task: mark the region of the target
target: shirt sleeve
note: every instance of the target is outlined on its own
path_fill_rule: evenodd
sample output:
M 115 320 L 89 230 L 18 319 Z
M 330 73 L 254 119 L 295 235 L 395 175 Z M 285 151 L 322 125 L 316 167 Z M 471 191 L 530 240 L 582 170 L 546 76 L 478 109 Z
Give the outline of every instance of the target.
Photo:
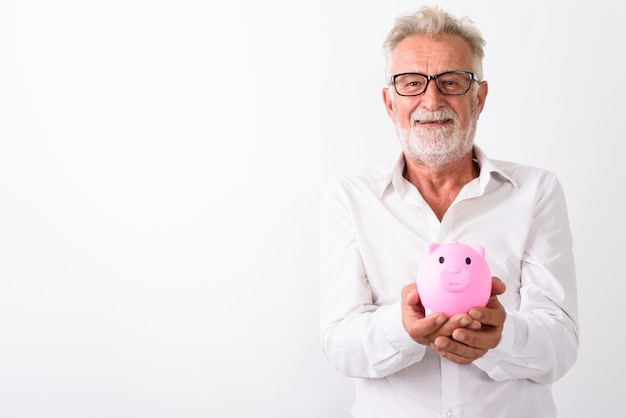
M 371 291 L 360 254 L 351 214 L 352 208 L 345 192 L 338 183 L 334 183 L 327 191 L 322 201 L 320 229 L 320 266 L 321 326 L 322 346 L 326 357 L 337 370 L 350 377 L 383 377 L 394 373 L 422 359 L 426 348 L 412 340 L 401 324 L 400 291 L 397 304 L 381 306 L 374 305 Z
M 500 344 L 473 363 L 495 380 L 528 379 L 541 383 L 551 383 L 563 376 L 572 366 L 576 360 L 579 344 L 575 271 L 572 240 L 563 190 L 557 178 L 552 176 L 538 196 L 533 222 L 528 237 L 521 266 L 520 310 L 508 309 Z

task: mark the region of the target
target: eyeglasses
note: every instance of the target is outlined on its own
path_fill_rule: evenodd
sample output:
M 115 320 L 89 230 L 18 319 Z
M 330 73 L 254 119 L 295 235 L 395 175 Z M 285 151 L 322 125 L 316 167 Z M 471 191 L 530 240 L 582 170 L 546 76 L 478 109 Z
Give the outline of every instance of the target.
M 438 89 L 442 94 L 449 95 L 462 95 L 468 92 L 472 81 L 478 81 L 474 73 L 463 71 L 448 71 L 434 76 L 417 73 L 404 73 L 391 76 L 391 83 L 399 96 L 417 96 L 423 94 L 427 88 L 430 80 L 434 80 Z

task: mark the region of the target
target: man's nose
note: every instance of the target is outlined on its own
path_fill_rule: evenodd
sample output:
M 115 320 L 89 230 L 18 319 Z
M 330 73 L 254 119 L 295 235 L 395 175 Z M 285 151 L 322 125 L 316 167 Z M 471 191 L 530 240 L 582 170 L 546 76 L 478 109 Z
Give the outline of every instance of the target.
M 428 84 L 425 90 L 421 96 L 421 100 L 422 106 L 427 108 L 430 110 L 435 110 L 439 108 L 444 98 L 444 94 L 440 92 L 438 88 L 434 79 L 430 79 Z

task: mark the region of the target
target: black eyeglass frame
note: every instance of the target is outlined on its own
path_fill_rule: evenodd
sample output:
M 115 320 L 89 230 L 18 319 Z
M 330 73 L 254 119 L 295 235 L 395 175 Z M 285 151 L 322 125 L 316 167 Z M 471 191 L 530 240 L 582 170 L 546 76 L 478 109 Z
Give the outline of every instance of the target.
M 391 76 L 391 84 L 393 85 L 394 89 L 399 96 L 408 97 L 412 97 L 419 96 L 425 93 L 428 87 L 430 80 L 434 80 L 438 90 L 445 95 L 462 95 L 466 94 L 469 90 L 473 81 L 480 82 L 477 78 L 475 74 L 467 71 L 456 70 L 454 71 L 449 71 L 445 72 L 435 75 L 427 75 L 419 73 L 413 72 L 402 73 L 396 74 Z M 466 74 L 470 76 L 470 80 L 467 88 L 464 92 L 458 93 L 448 93 L 443 91 L 439 84 L 438 78 L 443 75 L 451 74 L 452 73 L 461 73 Z M 397 77 L 404 76 L 406 75 L 418 75 L 426 78 L 426 82 L 424 88 L 420 93 L 416 94 L 401 94 L 398 90 L 395 82 Z

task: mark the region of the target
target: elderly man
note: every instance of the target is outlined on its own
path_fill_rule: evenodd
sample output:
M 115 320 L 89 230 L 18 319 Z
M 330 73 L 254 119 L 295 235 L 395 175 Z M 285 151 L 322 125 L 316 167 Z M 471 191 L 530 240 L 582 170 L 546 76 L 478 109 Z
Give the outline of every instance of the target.
M 484 40 L 469 18 L 457 19 L 441 9 L 424 7 L 414 14 L 399 17 L 385 42 L 387 86 L 382 91 L 385 108 L 395 126 L 402 152 L 387 168 L 371 168 L 360 174 L 338 179 L 330 185 L 322 205 L 320 269 L 321 287 L 321 326 L 323 351 L 335 369 L 356 380 L 356 398 L 352 411 L 353 417 L 556 417 L 550 384 L 564 375 L 575 362 L 578 349 L 576 286 L 572 242 L 564 193 L 559 181 L 550 171 L 491 159 L 474 143 L 477 122 L 487 99 L 488 87 L 482 68 Z M 430 243 L 454 242 L 483 245 L 493 278 L 490 302 L 448 318 L 443 312 L 426 315 L 414 281 L 421 261 Z

